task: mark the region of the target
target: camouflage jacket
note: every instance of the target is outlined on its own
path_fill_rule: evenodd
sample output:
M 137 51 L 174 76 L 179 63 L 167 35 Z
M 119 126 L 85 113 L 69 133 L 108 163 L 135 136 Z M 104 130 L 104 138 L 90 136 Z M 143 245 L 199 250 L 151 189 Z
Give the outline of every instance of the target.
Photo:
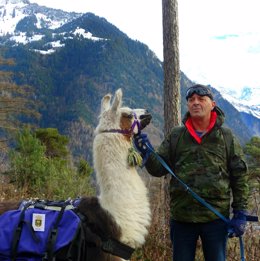
M 203 136 L 200 144 L 194 139 L 186 127 L 180 136 L 173 130 L 165 139 L 159 147 L 157 152 L 169 165 L 173 169 L 175 174 L 195 192 L 210 204 L 224 216 L 229 217 L 230 209 L 230 205 L 237 210 L 244 210 L 247 208 L 248 188 L 247 179 L 248 181 L 247 167 L 244 158 L 242 149 L 237 140 L 232 133 L 231 142 L 230 154 L 228 158 L 226 145 L 221 128 L 224 121 L 224 113 L 216 106 L 217 118 L 213 128 Z M 187 222 L 207 222 L 218 218 L 216 215 L 198 202 L 180 185 L 176 179 L 172 177 L 170 183 L 170 198 L 171 218 L 178 221 Z M 167 174 L 166 170 L 152 153 L 145 164 L 146 168 L 151 175 L 159 177 Z M 177 137 L 179 139 L 176 148 L 173 147 L 174 141 Z M 189 116 L 188 112 L 183 121 L 184 125 Z

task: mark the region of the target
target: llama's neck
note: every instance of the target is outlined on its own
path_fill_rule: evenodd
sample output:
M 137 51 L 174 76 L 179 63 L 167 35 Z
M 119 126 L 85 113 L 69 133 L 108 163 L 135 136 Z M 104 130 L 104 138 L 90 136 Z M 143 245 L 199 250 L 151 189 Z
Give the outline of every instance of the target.
M 146 187 L 134 167 L 128 166 L 127 162 L 128 150 L 131 146 L 130 142 L 125 139 L 123 135 L 107 133 L 108 134 L 97 135 L 94 141 L 94 166 L 96 171 L 97 179 L 100 191 L 100 204 L 105 209 L 114 217 L 117 223 L 121 227 L 122 233 L 121 241 L 134 247 L 138 247 L 144 243 L 144 238 L 147 233 L 147 228 L 150 223 L 150 210 Z

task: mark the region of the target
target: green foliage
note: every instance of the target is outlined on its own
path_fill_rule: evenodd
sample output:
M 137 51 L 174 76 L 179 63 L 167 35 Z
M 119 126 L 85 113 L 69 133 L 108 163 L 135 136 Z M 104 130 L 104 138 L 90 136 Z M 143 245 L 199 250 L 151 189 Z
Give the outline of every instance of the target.
M 251 160 L 257 164 L 259 167 L 260 165 L 260 137 L 255 137 L 257 136 L 253 137 L 252 137 L 248 143 L 246 144 L 245 149 L 245 153 L 249 155 Z
M 245 147 L 244 150 L 248 157 L 249 169 L 251 185 L 253 188 L 257 188 L 259 192 L 260 190 L 260 137 L 255 137 L 252 137 Z
M 25 129 L 17 134 L 17 147 L 10 152 L 11 170 L 10 172 L 11 180 L 17 184 L 18 188 L 27 187 L 33 192 L 37 192 L 38 188 L 41 190 L 48 178 L 46 170 L 48 163 L 47 159 L 45 155 L 45 146 L 27 129 Z
M 65 158 L 68 154 L 68 150 L 66 146 L 68 145 L 69 140 L 66 136 L 59 134 L 58 130 L 54 128 L 40 128 L 35 131 L 36 136 L 46 147 L 46 156 L 49 158 L 54 158 L 56 157 L 61 158 Z
M 78 173 L 69 161 L 57 156 L 53 157 L 47 157 L 46 154 L 47 150 L 45 145 L 37 138 L 35 133 L 32 133 L 29 129 L 25 129 L 17 134 L 17 144 L 15 148 L 10 151 L 10 161 L 11 167 L 9 173 L 11 180 L 16 184 L 18 188 L 26 192 L 27 195 L 32 197 L 62 199 L 72 197 L 72 198 L 84 195 L 92 195 L 95 191 L 91 186 L 90 182 L 92 170 L 88 165 L 87 162 L 81 162 L 81 173 Z M 45 131 L 41 129 L 41 133 L 45 133 Z M 58 134 L 56 135 L 60 137 L 62 135 Z M 58 155 L 64 156 L 63 153 Z
M 75 198 L 79 196 L 88 195 L 94 195 L 95 189 L 91 185 L 91 172 L 88 173 L 88 175 L 81 176 L 75 169 L 69 166 L 64 164 L 62 160 L 50 159 L 50 163 L 48 166 L 47 172 L 51 175 L 47 183 L 47 187 L 45 193 L 44 192 L 45 197 L 49 198 L 58 199 Z
M 82 177 L 89 177 L 93 171 L 93 170 L 89 165 L 87 161 L 85 159 L 81 158 L 78 163 L 77 166 L 77 170 L 78 174 Z

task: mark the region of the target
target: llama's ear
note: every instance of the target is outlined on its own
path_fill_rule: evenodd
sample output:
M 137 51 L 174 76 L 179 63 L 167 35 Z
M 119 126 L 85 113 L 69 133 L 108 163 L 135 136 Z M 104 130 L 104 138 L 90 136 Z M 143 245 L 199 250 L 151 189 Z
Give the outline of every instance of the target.
M 112 110 L 117 111 L 117 109 L 121 107 L 122 101 L 122 90 L 120 89 L 118 89 L 115 94 L 115 95 L 111 108 Z
M 111 98 L 112 97 L 111 94 L 109 94 L 105 95 L 102 99 L 101 104 L 101 113 L 109 109 L 110 108 L 110 104 Z

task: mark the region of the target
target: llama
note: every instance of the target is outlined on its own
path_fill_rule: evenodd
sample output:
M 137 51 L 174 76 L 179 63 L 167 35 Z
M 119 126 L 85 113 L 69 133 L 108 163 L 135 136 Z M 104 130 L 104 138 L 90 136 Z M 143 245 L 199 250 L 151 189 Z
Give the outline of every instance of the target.
M 114 261 L 125 260 L 118 257 L 120 252 L 124 257 L 127 250 L 127 257 L 131 251 L 143 245 L 147 234 L 151 219 L 150 208 L 147 189 L 144 184 L 135 167 L 128 162 L 129 151 L 133 148 L 132 141 L 133 134 L 136 134 L 150 122 L 151 118 L 150 114 L 144 109 L 131 109 L 127 107 L 122 107 L 122 90 L 118 89 L 112 102 L 111 101 L 112 96 L 108 94 L 103 97 L 101 104 L 101 113 L 99 119 L 99 123 L 95 131 L 95 136 L 93 144 L 93 150 L 94 168 L 96 175 L 97 184 L 100 192 L 98 197 L 90 197 L 82 198 L 78 207 L 78 211 L 86 217 L 85 230 L 88 245 L 87 250 L 87 259 L 81 261 L 91 260 L 92 261 Z M 19 203 L 2 202 L 0 205 L 0 214 L 7 210 L 16 208 Z
M 121 107 L 122 101 L 122 92 L 120 88 L 116 93 L 111 105 L 111 95 L 107 95 L 103 97 L 101 105 L 101 112 L 98 126 L 95 131 L 95 136 L 93 146 L 94 169 L 96 173 L 97 182 L 100 192 L 98 199 L 101 209 L 108 213 L 115 223 L 113 227 L 117 226 L 120 236 L 116 235 L 116 239 L 125 244 L 133 248 L 137 248 L 144 244 L 151 218 L 150 208 L 147 190 L 141 178 L 138 174 L 135 166 L 129 166 L 127 159 L 128 158 L 129 150 L 132 146 L 132 136 L 137 133 L 149 123 L 151 116 L 144 109 L 131 109 L 127 107 Z M 86 208 L 89 204 L 89 198 L 85 207 L 83 199 L 81 202 L 80 211 L 88 216 L 92 213 L 85 213 Z
M 145 114 L 144 110 L 134 110 L 125 107 L 121 107 L 122 99 L 122 92 L 120 88 L 116 93 L 112 105 L 110 105 L 111 95 L 105 96 L 102 101 L 101 115 L 99 124 L 96 129 L 96 134 L 93 147 L 94 159 L 94 168 L 96 172 L 97 182 L 100 188 L 100 195 L 99 199 L 101 206 L 109 212 L 115 219 L 122 231 L 121 241 L 135 248 L 140 246 L 144 243 L 147 232 L 147 228 L 150 222 L 150 211 L 149 202 L 147 196 L 147 190 L 142 180 L 138 174 L 135 167 L 128 166 L 127 158 L 131 144 L 132 135 L 140 131 L 137 124 L 132 130 L 131 127 L 136 120 L 133 113 L 140 114 Z M 110 130 L 130 130 L 125 134 L 121 132 L 108 131 Z

